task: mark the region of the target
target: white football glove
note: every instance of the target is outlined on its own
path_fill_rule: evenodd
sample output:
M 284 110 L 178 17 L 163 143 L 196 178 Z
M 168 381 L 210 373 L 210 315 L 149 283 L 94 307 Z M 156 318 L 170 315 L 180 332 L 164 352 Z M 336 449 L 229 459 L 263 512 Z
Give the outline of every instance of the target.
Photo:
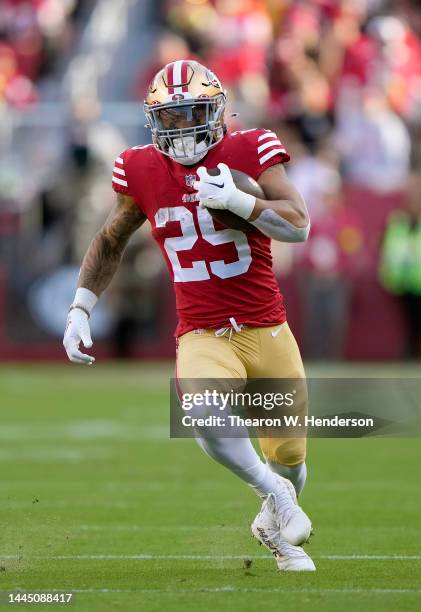
M 223 209 L 229 210 L 245 219 L 249 218 L 255 206 L 256 198 L 249 194 L 244 193 L 236 187 L 229 167 L 223 163 L 219 163 L 217 166 L 221 173 L 216 176 L 209 175 L 206 168 L 202 165 L 196 170 L 199 177 L 199 181 L 195 181 L 194 187 L 198 192 L 200 200 L 200 206 L 204 208 Z
M 93 344 L 91 337 L 89 321 L 90 313 L 94 306 L 98 298 L 94 293 L 87 289 L 79 288 L 76 293 L 75 300 L 67 318 L 67 323 L 63 341 L 63 345 L 70 361 L 80 364 L 91 365 L 95 362 L 95 358 L 89 355 L 82 353 L 79 349 L 81 341 L 86 349 L 90 349 Z

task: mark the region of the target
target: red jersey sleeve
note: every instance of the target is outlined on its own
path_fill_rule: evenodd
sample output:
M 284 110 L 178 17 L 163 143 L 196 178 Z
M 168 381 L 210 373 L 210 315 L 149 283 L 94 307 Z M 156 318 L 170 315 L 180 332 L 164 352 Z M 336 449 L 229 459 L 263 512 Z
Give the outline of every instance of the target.
M 127 152 L 125 151 L 116 158 L 113 169 L 112 174 L 112 187 L 114 191 L 128 195 L 132 195 L 128 182 L 128 178 L 126 172 L 126 167 L 127 163 L 126 154 Z
M 140 146 L 125 150 L 115 160 L 112 175 L 112 187 L 115 192 L 124 194 L 133 198 L 136 204 L 143 214 L 146 214 L 143 204 L 145 187 L 146 182 L 144 170 L 145 164 L 145 147 Z
M 285 147 L 280 140 L 276 133 L 269 130 L 261 130 L 256 130 L 257 136 L 256 150 L 257 156 L 259 175 L 270 166 L 281 163 L 285 163 L 289 161 L 290 157 Z
M 256 180 L 262 172 L 271 166 L 289 161 L 290 157 L 286 149 L 275 132 L 268 130 L 259 128 L 255 129 L 236 133 L 236 137 L 241 137 L 238 141 L 238 145 L 241 149 L 241 159 L 244 165 L 247 166 L 246 172 Z

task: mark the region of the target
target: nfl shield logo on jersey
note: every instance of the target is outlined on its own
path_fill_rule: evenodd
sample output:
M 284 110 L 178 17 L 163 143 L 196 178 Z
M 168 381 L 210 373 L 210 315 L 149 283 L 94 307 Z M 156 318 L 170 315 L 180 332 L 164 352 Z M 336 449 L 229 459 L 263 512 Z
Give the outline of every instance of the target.
M 194 174 L 189 174 L 191 175 L 186 175 L 185 178 L 186 185 L 191 188 L 194 188 L 194 183 L 197 179 L 196 175 Z

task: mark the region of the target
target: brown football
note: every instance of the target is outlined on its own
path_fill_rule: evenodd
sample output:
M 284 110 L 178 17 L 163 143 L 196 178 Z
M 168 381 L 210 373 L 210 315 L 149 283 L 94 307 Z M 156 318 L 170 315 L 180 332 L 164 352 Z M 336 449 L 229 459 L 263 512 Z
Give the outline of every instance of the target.
M 255 229 L 253 225 L 241 217 L 230 211 L 208 208 L 207 209 L 213 218 L 223 225 L 229 228 L 246 232 Z M 230 168 L 236 187 L 242 191 L 261 199 L 266 199 L 263 189 L 260 186 L 254 179 L 241 171 Z M 217 176 L 221 173 L 218 168 L 207 169 L 208 174 L 212 176 Z

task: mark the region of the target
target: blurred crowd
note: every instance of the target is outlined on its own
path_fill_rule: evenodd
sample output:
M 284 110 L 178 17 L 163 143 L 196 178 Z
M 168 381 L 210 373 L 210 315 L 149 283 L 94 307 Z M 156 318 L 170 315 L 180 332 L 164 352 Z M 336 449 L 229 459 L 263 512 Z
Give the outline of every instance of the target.
M 22 108 L 35 103 L 39 99 L 37 84 L 38 79 L 49 74 L 57 65 L 60 60 L 75 43 L 78 31 L 77 23 L 83 4 L 88 4 L 87 0 L 2 0 L 0 7 L 0 104 L 5 103 L 15 107 Z
M 387 358 L 419 355 L 421 330 L 421 204 L 421 5 L 415 0 L 127 0 L 127 5 L 150 4 L 150 27 L 155 30 L 154 45 L 139 61 L 128 90 L 113 88 L 117 101 L 141 103 L 149 80 L 167 62 L 185 58 L 197 59 L 215 71 L 228 91 L 226 119 L 231 129 L 263 126 L 275 130 L 292 156 L 287 172 L 305 197 L 313 223 L 308 243 L 300 246 L 273 244 L 274 266 L 286 295 L 290 320 L 307 356 L 317 358 Z M 109 174 L 113 158 L 126 146 L 147 142 L 148 134 L 120 112 L 121 130 L 116 121 L 106 122 L 101 114 L 102 94 L 98 87 L 81 91 L 80 75 L 90 84 L 91 63 L 75 62 L 71 117 L 65 133 L 67 157 L 63 158 L 58 182 L 47 181 L 30 196 L 31 176 L 26 180 L 25 191 L 32 203 L 31 219 L 38 215 L 41 240 L 29 242 L 34 254 L 32 264 L 42 259 L 43 265 L 33 267 L 30 275 L 21 272 L 16 295 L 40 272 L 66 265 L 77 265 L 89 238 L 111 202 Z M 82 31 L 87 27 L 90 10 L 105 0 L 2 0 L 0 10 L 0 107 L 24 112 L 42 102 L 42 87 L 51 75 L 59 82 L 71 55 L 76 55 Z M 110 295 L 116 353 L 129 356 L 133 340 L 168 336 L 173 320 L 162 266 L 146 230 L 133 243 Z M 5 215 L 1 216 L 0 233 L 17 230 L 27 251 L 27 234 Z M 103 39 L 113 39 L 113 27 L 109 16 Z M 2 251 L 0 247 L 0 337 L 1 341 Z M 13 312 L 19 311 L 21 298 L 12 299 Z M 0 216 L 4 207 L 4 196 L 0 198 Z M 102 59 L 101 72 L 110 63 Z M 139 123 L 143 123 L 139 104 Z
M 165 27 L 158 45 L 151 72 L 172 59 L 189 56 L 197 56 L 215 71 L 228 89 L 231 106 L 240 111 L 241 121 L 246 124 L 260 122 L 286 125 L 295 132 L 296 139 L 314 154 L 328 141 L 340 155 L 346 177 L 374 188 L 391 189 L 402 186 L 408 168 L 410 143 L 408 130 L 412 128 L 418 150 L 420 143 L 416 128 L 421 117 L 421 8 L 417 1 L 346 0 L 165 0 L 162 15 Z M 383 145 L 383 154 L 379 156 L 379 143 Z M 364 165 L 360 162 L 364 150 Z

